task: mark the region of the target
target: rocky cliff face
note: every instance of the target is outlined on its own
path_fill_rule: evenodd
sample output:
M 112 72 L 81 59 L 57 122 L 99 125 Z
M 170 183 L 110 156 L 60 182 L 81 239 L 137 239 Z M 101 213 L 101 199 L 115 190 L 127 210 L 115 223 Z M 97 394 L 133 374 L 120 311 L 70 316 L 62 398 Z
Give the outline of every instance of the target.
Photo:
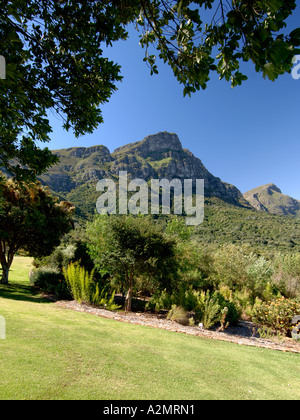
M 87 187 L 94 188 L 94 184 L 101 178 L 111 178 L 117 180 L 120 171 L 127 171 L 130 178 L 141 178 L 147 181 L 151 179 L 204 179 L 205 189 L 205 195 L 217 197 L 229 203 L 240 206 L 251 207 L 237 188 L 216 178 L 205 168 L 200 159 L 196 157 L 188 150 L 183 148 L 178 136 L 172 133 L 163 132 L 154 135 L 150 135 L 141 141 L 126 145 L 117 149 L 112 154 L 105 146 L 96 146 L 88 148 L 80 147 L 54 151 L 60 158 L 60 163 L 50 169 L 48 173 L 41 177 L 41 181 L 46 184 L 57 193 L 64 194 L 75 202 L 74 197 L 79 199 L 79 195 L 84 195 Z
M 300 201 L 282 193 L 280 189 L 273 183 L 269 183 L 256 188 L 244 193 L 244 197 L 252 206 L 258 210 L 268 212 L 274 214 L 300 216 Z
M 134 152 L 139 154 L 145 158 L 146 158 L 153 152 L 164 152 L 169 150 L 178 151 L 182 151 L 182 145 L 177 135 L 173 133 L 163 132 L 157 134 L 148 136 L 141 141 L 126 145 L 119 148 L 114 151 L 115 154 L 124 153 L 129 153 L 134 150 Z
M 165 178 L 170 180 L 175 178 L 184 179 L 204 179 L 205 193 L 208 196 L 215 196 L 227 202 L 238 205 L 249 206 L 239 190 L 235 187 L 227 183 L 221 181 L 220 178 L 215 177 L 205 168 L 200 159 L 196 157 L 187 149 L 183 149 L 180 140 L 176 134 L 165 132 L 148 136 L 142 141 L 124 146 L 115 150 L 112 155 L 114 159 L 114 163 L 111 169 L 116 173 L 121 168 L 129 173 L 133 177 L 142 177 L 147 180 L 151 177 L 160 179 Z

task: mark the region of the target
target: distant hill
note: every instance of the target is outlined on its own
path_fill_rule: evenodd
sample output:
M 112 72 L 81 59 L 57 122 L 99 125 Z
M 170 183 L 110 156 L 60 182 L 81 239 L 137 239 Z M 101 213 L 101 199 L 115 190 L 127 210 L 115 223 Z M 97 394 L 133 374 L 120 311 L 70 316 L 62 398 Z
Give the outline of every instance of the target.
M 234 206 L 223 202 L 215 198 L 207 198 L 205 204 L 205 219 L 203 223 L 196 227 L 199 239 L 204 244 L 229 244 L 227 243 L 250 245 L 253 250 L 261 254 L 272 258 L 273 253 L 278 251 L 286 253 L 295 252 L 300 252 L 300 219 L 293 216 L 273 214 L 266 212 Z
M 253 189 L 245 193 L 244 192 L 244 197 L 255 209 L 275 214 L 283 215 L 300 216 L 300 201 L 282 193 L 280 189 L 273 183 L 269 183 Z
M 52 151 L 59 157 L 60 162 L 54 166 L 44 175 L 39 178 L 43 184 L 48 185 L 51 190 L 76 204 L 80 211 L 88 215 L 93 214 L 99 193 L 96 192 L 96 184 L 99 179 L 110 178 L 118 181 L 119 171 L 127 171 L 131 179 L 141 178 L 147 181 L 151 179 L 205 179 L 205 197 L 216 197 L 227 203 L 243 207 L 252 208 L 244 198 L 241 192 L 234 186 L 229 184 L 214 176 L 205 168 L 200 159 L 196 157 L 188 150 L 183 148 L 177 134 L 163 132 L 148 136 L 143 140 L 120 147 L 112 153 L 105 146 L 77 147 Z

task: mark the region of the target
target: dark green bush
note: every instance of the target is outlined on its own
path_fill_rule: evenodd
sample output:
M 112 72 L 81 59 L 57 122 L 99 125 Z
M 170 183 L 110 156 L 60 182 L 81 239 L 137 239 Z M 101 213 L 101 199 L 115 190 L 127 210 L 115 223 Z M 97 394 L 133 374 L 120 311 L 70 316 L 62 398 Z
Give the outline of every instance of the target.
M 76 241 L 66 244 L 62 244 L 57 247 L 49 256 L 35 259 L 34 264 L 37 267 L 51 267 L 63 272 L 63 269 L 68 267 L 69 264 L 73 262 L 80 261 L 80 265 L 90 272 L 94 269 L 94 264 L 88 253 L 87 248 L 87 243 L 80 241 Z
M 59 270 L 49 267 L 40 267 L 42 268 L 37 268 L 31 271 L 30 276 L 30 281 L 34 286 L 47 293 L 53 294 L 58 298 L 64 298 L 66 299 L 71 297 L 69 291 L 67 284 L 63 275 Z
M 241 310 L 237 308 L 237 306 L 232 302 L 224 298 L 219 292 L 215 292 L 215 296 L 219 305 L 220 305 L 220 311 L 222 311 L 226 306 L 228 309 L 228 311 L 226 315 L 226 322 L 229 322 L 229 325 L 236 325 L 238 322 L 241 316 Z
M 227 307 L 225 323 L 231 325 L 236 325 L 240 318 L 241 312 L 234 303 L 226 299 L 218 292 L 209 293 L 200 290 L 196 291 L 190 287 L 186 290 L 182 289 L 177 290 L 171 295 L 165 291 L 154 294 L 146 306 L 147 309 L 156 311 L 157 312 L 161 310 L 170 310 L 174 308 L 180 308 L 185 311 L 194 313 L 197 322 L 205 322 L 206 326 L 210 325 L 211 326 L 221 321 L 223 311 L 225 307 Z
M 172 305 L 174 302 L 173 296 L 172 296 L 165 290 L 161 291 L 163 292 L 158 292 L 154 293 L 146 305 L 146 309 L 152 311 L 159 312 L 162 310 L 167 310 L 171 309 Z

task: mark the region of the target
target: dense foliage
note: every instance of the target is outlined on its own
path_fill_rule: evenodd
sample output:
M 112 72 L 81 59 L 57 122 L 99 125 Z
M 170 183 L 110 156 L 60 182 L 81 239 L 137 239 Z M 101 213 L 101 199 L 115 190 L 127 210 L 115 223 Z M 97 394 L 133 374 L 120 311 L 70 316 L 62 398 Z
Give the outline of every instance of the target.
M 253 316 L 254 320 L 265 327 L 271 328 L 286 335 L 291 336 L 291 323 L 292 319 L 296 313 L 300 313 L 300 303 L 293 300 L 281 297 L 269 302 L 258 302 L 255 306 L 253 312 Z
M 112 277 L 121 288 L 127 291 L 125 308 L 130 311 L 133 291 L 139 280 L 142 290 L 147 284 L 149 288 L 159 287 L 161 290 L 165 287 L 170 288 L 173 282 L 172 277 L 176 277 L 176 262 L 173 241 L 164 235 L 161 228 L 157 225 L 153 224 L 149 218 L 128 216 L 120 217 L 111 217 L 107 216 L 97 216 L 93 223 L 89 224 L 87 230 L 89 241 L 90 254 L 94 260 L 96 265 L 101 271 L 104 274 Z
M 282 30 L 286 25 L 285 21 L 297 5 L 295 1 L 272 0 L 252 2 L 246 1 L 234 1 L 230 2 L 209 0 L 210 1 L 196 0 L 181 0 L 179 1 L 160 1 L 142 2 L 142 11 L 138 20 L 139 24 L 147 29 L 141 38 L 142 45 L 148 48 L 151 44 L 155 44 L 161 58 L 170 65 L 179 82 L 184 85 L 184 94 L 190 94 L 200 89 L 205 89 L 210 78 L 211 73 L 215 71 L 220 75 L 220 79 L 230 81 L 232 86 L 240 85 L 248 77 L 240 71 L 240 62 L 252 61 L 255 65 L 255 70 L 271 80 L 275 80 L 280 74 L 291 71 L 291 61 L 299 43 L 300 30 L 296 29 L 286 36 Z M 145 59 L 150 65 L 152 72 L 157 72 L 156 57 L 152 54 L 147 54 Z M 215 49 L 218 53 L 215 60 Z
M 0 19 L 1 53 L 5 58 L 7 64 L 5 80 L 0 80 L 0 165 L 20 179 L 31 178 L 46 171 L 58 158 L 46 148 L 42 150 L 37 146 L 37 141 L 48 142 L 51 129 L 47 113 L 51 109 L 60 115 L 65 129 L 73 128 L 76 136 L 91 132 L 103 121 L 100 107 L 107 102 L 116 88 L 116 83 L 121 80 L 120 66 L 103 55 L 103 47 L 128 38 L 127 25 L 134 22 L 141 32 L 140 43 L 145 49 L 145 60 L 154 74 L 158 72 L 156 57 L 150 50 L 153 45 L 160 58 L 172 68 L 175 76 L 182 85 L 184 95 L 206 88 L 212 72 L 216 72 L 234 86 L 241 84 L 248 77 L 240 71 L 240 61 L 253 62 L 257 71 L 272 80 L 292 69 L 294 56 L 299 52 L 300 29 L 296 28 L 289 33 L 285 34 L 286 21 L 296 7 L 296 2 L 292 0 L 239 1 L 227 2 L 220 0 L 176 0 L 171 1 L 151 0 L 107 0 L 103 1 L 47 0 L 23 0 L 5 1 L 0 1 L 1 15 Z
M 296 253 L 300 251 L 300 219 L 290 216 L 282 216 L 254 210 L 241 208 L 236 206 L 229 205 L 215 198 L 210 198 L 205 200 L 205 217 L 204 221 L 197 229 L 197 235 L 199 240 L 204 244 L 242 244 L 250 246 L 257 253 L 271 257 L 275 252 Z
M 200 325 L 204 328 L 209 328 L 217 324 L 221 330 L 237 323 L 240 318 L 256 321 L 257 325 L 289 335 L 292 327 L 290 323 L 292 317 L 300 313 L 300 260 L 299 253 L 268 251 L 263 255 L 252 246 L 238 243 L 218 243 L 203 244 L 195 227 L 187 227 L 183 219 L 174 216 L 165 220 L 154 220 L 146 216 L 102 216 L 97 215 L 93 222 L 67 236 L 62 244 L 48 257 L 36 261 L 40 268 L 46 266 L 63 274 L 70 294 L 75 299 L 114 308 L 112 298 L 116 292 L 126 297 L 124 309 L 132 310 L 131 304 L 134 297 L 138 298 L 144 310 L 156 312 L 168 313 L 168 318 L 186 325 Z
M 99 283 L 94 281 L 94 272 L 89 273 L 77 262 L 68 265 L 68 267 L 63 269 L 63 272 L 72 297 L 80 303 L 86 303 L 94 305 L 106 307 L 106 309 L 110 310 L 114 310 L 120 307 L 114 303 L 114 291 L 108 299 L 107 293 L 104 292 L 105 289 L 100 290 Z
M 0 105 L 1 113 L 0 140 L 1 164 L 20 178 L 34 178 L 58 160 L 48 149 L 40 150 L 36 141 L 48 142 L 51 130 L 46 110 L 52 109 L 62 117 L 64 126 L 67 130 L 72 127 L 76 136 L 92 131 L 103 120 L 99 106 L 107 101 L 116 88 L 115 83 L 120 80 L 119 66 L 102 56 L 101 43 L 108 44 L 116 40 L 127 38 L 123 25 L 127 23 L 128 17 L 123 18 L 122 11 L 109 2 L 97 1 L 87 2 L 42 0 L 0 1 L 1 10 L 0 31 L 2 42 L 1 54 L 5 56 L 7 64 L 6 79 L 0 81 Z M 18 161 L 11 162 L 14 157 Z
M 1 182 L 0 199 L 2 203 L 0 217 L 0 261 L 2 268 L 2 283 L 8 283 L 9 270 L 13 261 L 15 254 L 21 249 L 29 253 L 33 256 L 40 256 L 47 255 L 52 252 L 54 248 L 58 246 L 63 235 L 69 231 L 72 227 L 72 214 L 74 209 L 70 202 L 60 202 L 38 183 L 26 184 L 18 184 L 11 180 L 7 180 L 3 178 Z

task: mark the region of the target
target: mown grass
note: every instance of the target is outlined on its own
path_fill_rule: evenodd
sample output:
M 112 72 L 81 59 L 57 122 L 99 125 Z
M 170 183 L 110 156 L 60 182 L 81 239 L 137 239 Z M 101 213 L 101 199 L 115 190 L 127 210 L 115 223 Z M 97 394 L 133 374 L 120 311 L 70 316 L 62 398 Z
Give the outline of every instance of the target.
M 6 319 L 6 340 L 0 340 L 0 399 L 51 400 L 59 399 L 136 400 L 162 400 L 249 399 L 300 399 L 300 355 L 243 346 L 230 343 L 190 336 L 101 318 L 94 315 L 62 309 L 42 299 L 27 283 L 30 260 L 17 258 L 11 271 L 11 286 L 0 286 L 0 314 Z

